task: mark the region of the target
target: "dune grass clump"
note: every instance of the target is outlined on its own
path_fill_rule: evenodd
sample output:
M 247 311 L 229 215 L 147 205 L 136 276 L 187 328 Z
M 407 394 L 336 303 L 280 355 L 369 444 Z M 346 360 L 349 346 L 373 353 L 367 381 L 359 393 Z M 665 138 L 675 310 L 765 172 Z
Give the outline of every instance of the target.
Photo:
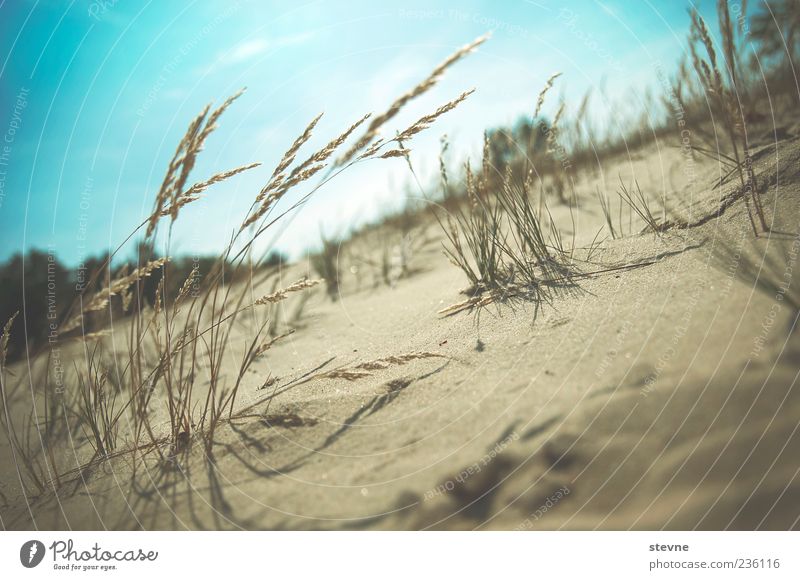
M 551 301 L 555 293 L 568 288 L 576 288 L 574 277 L 577 272 L 577 266 L 564 246 L 550 215 L 542 216 L 534 203 L 529 180 L 515 182 L 510 170 L 501 184 L 491 197 L 477 185 L 461 207 L 448 214 L 442 223 L 448 243 L 444 249 L 451 262 L 463 271 L 471 285 L 466 291 L 470 298 L 446 308 L 440 313 L 449 314 L 511 298 L 528 298 L 537 304 Z M 542 223 L 549 223 L 545 229 Z
M 644 231 L 649 231 L 657 235 L 667 230 L 672 225 L 667 220 L 665 215 L 660 221 L 654 214 L 649 201 L 646 196 L 642 191 L 637 180 L 634 180 L 633 186 L 626 186 L 620 177 L 620 186 L 617 192 L 621 200 L 644 222 L 645 226 Z M 609 220 L 608 214 L 605 219 Z
M 717 11 L 722 39 L 724 61 L 720 62 L 705 21 L 695 8 L 690 11 L 691 23 L 689 45 L 692 64 L 698 79 L 712 105 L 712 112 L 720 121 L 732 155 L 719 152 L 717 156 L 721 162 L 732 166 L 731 173 L 735 172 L 739 178 L 742 194 L 747 208 L 752 230 L 756 236 L 769 230 L 760 197 L 759 186 L 753 170 L 751 151 L 747 130 L 747 119 L 751 104 L 746 88 L 741 77 L 741 66 L 736 39 L 737 29 L 733 26 L 727 1 L 717 0 Z M 705 50 L 706 58 L 702 57 L 698 49 L 701 45 Z
M 481 171 L 476 177 L 468 161 L 465 165 L 465 197 L 462 204 L 455 204 L 444 218 L 437 217 L 446 237 L 445 253 L 453 264 L 463 271 L 470 285 L 466 292 L 470 297 L 466 300 L 443 309 L 440 313 L 449 314 L 513 297 L 532 299 L 536 304 L 552 301 L 553 294 L 567 288 L 575 288 L 574 231 L 571 246 L 566 248 L 542 193 L 538 204 L 534 203 L 534 184 L 532 168 L 526 160 L 522 175 L 515 175 L 513 165 L 507 164 L 503 173 L 492 164 L 491 142 L 488 132 L 485 136 Z M 552 86 L 558 74 L 550 77 L 537 98 L 535 118 L 539 115 L 547 92 Z M 548 148 L 557 148 L 556 120 L 547 134 Z M 444 163 L 440 159 L 441 183 L 448 184 Z

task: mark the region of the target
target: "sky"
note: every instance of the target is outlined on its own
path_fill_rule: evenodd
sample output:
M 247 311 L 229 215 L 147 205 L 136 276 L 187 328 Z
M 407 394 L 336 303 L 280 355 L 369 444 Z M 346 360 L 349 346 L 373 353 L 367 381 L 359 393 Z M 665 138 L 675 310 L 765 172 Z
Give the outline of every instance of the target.
M 358 0 L 275 2 L 250 0 L 165 2 L 122 0 L 0 0 L 0 260 L 31 248 L 53 251 L 68 266 L 117 246 L 148 214 L 170 158 L 191 119 L 209 102 L 218 103 L 244 86 L 248 90 L 225 114 L 198 161 L 190 181 L 199 181 L 217 172 L 257 160 L 264 165 L 208 190 L 205 198 L 185 208 L 173 232 L 172 253 L 215 254 L 220 251 L 286 149 L 316 114 L 325 112 L 306 153 L 329 140 L 367 112 L 381 113 L 396 97 L 417 84 L 452 51 L 489 31 L 492 39 L 448 71 L 440 84 L 410 105 L 387 129 L 392 133 L 472 87 L 477 92 L 408 145 L 423 182 L 438 171 L 439 138 L 448 134 L 451 162 L 479 157 L 484 129 L 511 124 L 533 110 L 538 92 L 552 72 L 563 72 L 552 94 L 576 102 L 589 87 L 597 88 L 592 115 L 609 123 L 609 111 L 640 111 L 647 86 L 657 89 L 656 68 L 673 71 L 682 53 L 689 24 L 687 5 L 680 1 L 488 0 L 375 2 Z M 319 243 L 321 233 L 334 237 L 401 206 L 409 172 L 402 159 L 387 159 L 354 166 L 321 189 L 265 241 L 294 257 Z M 713 1 L 698 4 L 709 21 L 713 21 Z M 544 109 L 552 114 L 559 101 L 554 96 Z M 282 200 L 287 208 L 304 190 Z

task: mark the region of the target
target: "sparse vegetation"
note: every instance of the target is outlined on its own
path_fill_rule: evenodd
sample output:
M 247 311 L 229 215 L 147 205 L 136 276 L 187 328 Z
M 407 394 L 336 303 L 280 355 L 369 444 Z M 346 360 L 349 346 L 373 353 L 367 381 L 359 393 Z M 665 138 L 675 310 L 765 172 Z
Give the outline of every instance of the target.
M 308 121 L 252 195 L 252 202 L 217 255 L 191 259 L 173 254 L 173 229 L 184 208 L 244 173 L 256 174 L 262 164 L 251 161 L 193 182 L 197 161 L 227 112 L 245 93 L 240 90 L 215 108 L 209 104 L 191 121 L 170 160 L 149 214 L 119 247 L 91 261 L 78 291 L 75 277 L 51 255 L 33 251 L 13 258 L 0 272 L 0 418 L 23 493 L 32 497 L 58 490 L 67 482 L 84 481 L 96 466 L 121 457 L 128 461 L 134 476 L 143 463 L 171 470 L 200 448 L 212 472 L 221 432 L 249 419 L 273 429 L 321 428 L 327 421 L 288 408 L 269 414 L 271 401 L 291 388 L 315 380 L 317 404 L 326 406 L 334 389 L 421 361 L 456 358 L 423 344 L 365 356 L 347 344 L 345 363 L 333 363 L 339 345 L 320 330 L 308 352 L 330 356 L 319 361 L 298 347 L 301 364 L 292 377 L 260 366 L 322 317 L 303 316 L 315 307 L 335 309 L 322 295 L 322 285 L 331 302 L 353 294 L 366 278 L 369 290 L 391 288 L 397 297 L 418 271 L 418 255 L 441 242 L 446 257 L 466 281 L 463 297 L 447 307 L 439 295 L 430 297 L 428 313 L 450 315 L 511 301 L 527 301 L 537 312 L 567 296 L 584 298 L 584 279 L 654 264 L 669 252 L 609 262 L 603 252 L 637 242 L 665 248 L 677 232 L 704 224 L 678 219 L 668 206 L 666 178 L 660 190 L 624 170 L 615 193 L 606 184 L 603 165 L 622 154 L 632 166 L 633 152 L 663 138 L 675 143 L 674 110 L 700 139 L 684 148 L 720 164 L 719 179 L 708 185 L 726 192 L 708 215 L 717 218 L 728 204 L 744 203 L 755 238 L 769 237 L 773 225 L 761 199 L 771 182 L 753 167 L 758 157 L 750 129 L 759 125 L 762 87 L 745 47 L 755 40 L 766 61 L 763 84 L 779 86 L 780 71 L 793 70 L 800 30 L 796 8 L 787 1 L 772 5 L 789 45 L 786 59 L 763 12 L 755 16 L 749 37 L 724 0 L 716 3 L 721 41 L 717 43 L 697 10 L 690 12 L 689 61 L 681 63 L 659 110 L 652 93 L 643 96 L 644 111 L 613 111 L 609 128 L 599 129 L 591 112 L 595 87 L 586 92 L 575 110 L 561 97 L 549 113 L 548 94 L 564 80 L 555 72 L 530 104 L 532 113 L 509 127 L 486 129 L 479 162 L 465 160 L 453 171 L 449 138 L 442 137 L 429 188 L 412 162 L 413 139 L 471 96 L 468 89 L 397 131 L 386 130 L 404 107 L 436 86 L 447 70 L 489 39 L 486 35 L 460 48 L 381 113 L 350 120 L 323 145 L 308 153 L 322 115 Z M 368 161 L 406 165 L 420 196 L 375 223 L 328 237 L 320 230 L 320 248 L 295 265 L 273 248 L 261 248 L 267 233 L 343 172 Z M 797 256 L 742 263 L 723 246 L 725 257 L 737 260 L 735 276 L 789 304 L 796 315 L 800 299 L 780 278 Z M 351 416 L 372 412 L 418 379 L 395 379 Z M 441 337 L 419 332 L 419 339 L 441 346 L 456 343 L 455 333 Z M 329 445 L 352 421 L 348 420 L 314 452 Z M 588 213 L 596 219 L 590 232 L 582 221 Z M 49 301 L 49 285 L 65 292 Z M 550 321 L 553 329 L 569 322 L 566 317 Z M 476 350 L 483 352 L 485 343 L 478 337 Z M 795 99 L 785 90 L 778 97 Z M 252 409 L 265 402 L 263 413 Z
M 484 306 L 495 301 L 513 297 L 528 297 L 537 303 L 552 301 L 553 293 L 562 289 L 575 287 L 574 275 L 578 267 L 573 259 L 574 235 L 569 249 L 565 249 L 561 235 L 549 211 L 544 195 L 540 195 L 538 209 L 533 200 L 533 174 L 526 160 L 524 176 L 516 176 L 512 164 L 505 164 L 503 174 L 492 163 L 492 142 L 488 133 L 485 137 L 481 173 L 474 177 L 469 161 L 465 166 L 466 199 L 443 218 L 438 218 L 449 243 L 444 249 L 450 261 L 464 272 L 470 284 L 468 300 L 447 308 L 441 312 L 449 314 L 475 306 Z M 538 117 L 546 94 L 559 75 L 552 75 L 538 97 L 534 118 Z M 557 142 L 555 123 L 546 131 L 548 145 L 554 147 Z M 443 185 L 448 183 L 444 163 L 440 162 Z
M 641 220 L 646 224 L 646 229 L 655 234 L 659 234 L 670 226 L 665 217 L 661 222 L 654 216 L 647 198 L 640 188 L 638 181 L 634 180 L 634 185 L 628 188 L 620 178 L 620 186 L 617 192 L 626 205 L 638 215 Z
M 337 300 L 339 295 L 340 275 L 339 255 L 341 244 L 337 242 L 327 238 L 322 233 L 321 238 L 321 249 L 310 256 L 310 261 L 313 268 L 318 275 L 325 281 L 327 294 L 332 301 Z
M 713 106 L 712 114 L 721 121 L 732 152 L 734 169 L 738 175 L 754 234 L 769 230 L 760 198 L 759 186 L 752 168 L 752 160 L 747 131 L 747 112 L 752 106 L 740 74 L 741 68 L 737 46 L 736 31 L 731 20 L 728 4 L 725 0 L 718 0 L 717 7 L 723 47 L 724 61 L 720 63 L 705 21 L 694 8 L 690 13 L 692 21 L 689 43 L 693 67 Z M 701 57 L 698 48 L 701 44 L 704 48 L 708 61 Z M 723 75 L 721 68 L 728 74 Z
M 193 441 L 202 441 L 207 458 L 213 457 L 215 434 L 225 420 L 235 418 L 237 394 L 248 369 L 278 341 L 293 332 L 267 338 L 276 305 L 292 293 L 303 292 L 322 280 L 304 280 L 254 299 L 255 289 L 272 276 L 283 261 L 275 252 L 254 256 L 255 242 L 285 215 L 298 207 L 335 176 L 362 161 L 400 156 L 406 143 L 469 96 L 469 91 L 417 120 L 392 139 L 378 139 L 378 129 L 390 121 L 403 106 L 435 85 L 447 68 L 484 41 L 485 37 L 458 50 L 417 87 L 397 100 L 387 112 L 373 119 L 363 136 L 334 162 L 334 156 L 370 115 L 365 115 L 300 163 L 295 160 L 312 135 L 321 116 L 314 118 L 282 157 L 264 186 L 259 190 L 239 229 L 216 259 L 202 264 L 194 262 L 189 272 L 174 267 L 170 255 L 171 230 L 184 206 L 199 201 L 201 192 L 260 166 L 255 162 L 221 172 L 189 186 L 189 180 L 198 157 L 226 110 L 244 93 L 239 91 L 213 110 L 210 105 L 191 121 L 169 164 L 150 215 L 126 240 L 138 239 L 136 267 L 125 264 L 111 274 L 113 261 L 126 242 L 108 255 L 93 272 L 85 286 L 93 291 L 60 313 L 62 322 L 55 337 L 81 330 L 84 341 L 89 337 L 87 316 L 117 307 L 128 313 L 124 354 L 109 353 L 101 335 L 92 345 L 85 366 L 76 364 L 73 378 L 77 388 L 77 399 L 60 398 L 73 432 L 82 432 L 93 450 L 90 456 L 75 456 L 78 470 L 121 453 L 130 453 L 134 462 L 153 451 L 164 461 L 171 461 L 189 450 Z M 20 466 L 25 466 L 27 480 L 40 494 L 70 469 L 42 457 L 31 437 L 38 432 L 36 404 L 29 423 L 18 425 L 9 414 L 7 358 L 14 316 L 6 324 L 2 338 L 2 397 L 4 424 Z M 323 238 L 323 250 L 314 264 L 324 278 L 330 295 L 335 298 L 339 282 L 336 244 Z M 233 384 L 225 381 L 223 367 L 234 346 L 233 334 L 241 331 L 239 319 L 245 314 L 253 321 Z M 278 204 L 288 192 L 303 186 L 328 169 L 327 174 L 286 209 Z M 169 218 L 164 255 L 156 258 L 153 249 L 162 220 Z M 41 395 L 48 410 L 55 394 L 46 383 Z M 150 306 L 146 302 L 149 280 L 157 279 Z M 165 403 L 165 416 L 154 404 Z M 113 365 L 103 362 L 110 355 Z

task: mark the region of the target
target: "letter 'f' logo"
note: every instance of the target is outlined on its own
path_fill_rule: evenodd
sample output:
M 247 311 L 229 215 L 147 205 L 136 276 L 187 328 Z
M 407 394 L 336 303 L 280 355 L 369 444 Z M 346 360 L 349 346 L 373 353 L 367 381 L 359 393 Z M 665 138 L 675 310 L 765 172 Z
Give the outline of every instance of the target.
M 27 568 L 33 568 L 40 564 L 44 557 L 45 553 L 45 547 L 43 543 L 37 540 L 30 540 L 23 544 L 20 550 L 20 560 L 23 566 Z

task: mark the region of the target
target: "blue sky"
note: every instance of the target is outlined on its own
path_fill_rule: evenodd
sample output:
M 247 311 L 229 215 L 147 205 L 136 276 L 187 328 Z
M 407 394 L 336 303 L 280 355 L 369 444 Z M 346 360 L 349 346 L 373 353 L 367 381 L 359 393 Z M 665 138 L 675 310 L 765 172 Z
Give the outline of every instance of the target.
M 602 119 L 617 100 L 624 110 L 638 110 L 646 86 L 656 87 L 655 61 L 671 71 L 679 59 L 688 27 L 687 5 L 681 2 L 573 1 L 406 1 L 399 3 L 364 1 L 259 2 L 252 0 L 177 2 L 4 0 L 0 10 L 0 260 L 25 249 L 52 247 L 60 259 L 74 266 L 83 256 L 116 246 L 149 213 L 168 160 L 191 118 L 209 101 L 218 102 L 245 85 L 249 90 L 223 117 L 220 129 L 210 138 L 192 177 L 196 180 L 254 160 L 265 165 L 208 191 L 204 199 L 187 208 L 176 226 L 174 248 L 185 253 L 214 253 L 220 250 L 286 148 L 317 112 L 326 111 L 311 146 L 325 142 L 368 111 L 381 112 L 395 97 L 416 84 L 450 52 L 489 30 L 493 38 L 450 70 L 440 84 L 401 114 L 389 130 L 397 129 L 473 86 L 477 93 L 411 145 L 415 164 L 425 177 L 436 171 L 439 136 L 449 134 L 452 159 L 478 155 L 483 129 L 510 123 L 532 110 L 540 88 L 551 72 L 564 72 L 553 97 L 562 91 L 575 102 L 588 87 L 604 83 L 607 100 L 597 94 L 593 114 Z M 409 173 L 400 159 L 357 166 L 321 190 L 283 230 L 275 243 L 294 256 L 319 239 L 320 229 L 332 236 L 399 206 Z M 713 1 L 700 6 L 713 11 Z M 550 112 L 558 99 L 549 99 Z

